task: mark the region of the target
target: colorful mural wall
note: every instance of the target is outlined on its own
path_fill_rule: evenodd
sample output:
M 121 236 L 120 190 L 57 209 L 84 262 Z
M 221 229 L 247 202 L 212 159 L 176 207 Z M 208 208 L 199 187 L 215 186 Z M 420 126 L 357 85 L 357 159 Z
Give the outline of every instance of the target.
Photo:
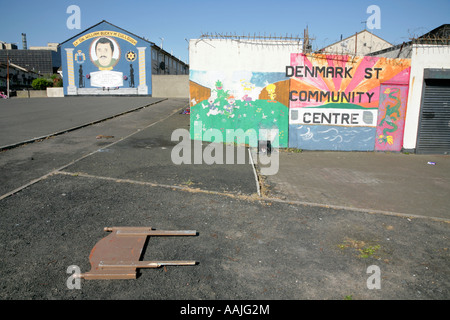
M 287 92 L 283 95 L 277 92 L 277 83 L 265 84 L 268 78 L 276 76 L 272 74 L 252 73 L 248 78 L 229 82 L 223 79 L 217 78 L 212 88 L 199 85 L 194 81 L 198 78 L 197 71 L 191 71 L 190 81 L 191 111 L 191 138 L 198 140 L 212 141 L 204 136 L 208 130 L 213 128 L 218 129 L 223 133 L 222 140 L 217 142 L 242 143 L 255 147 L 258 139 L 271 140 L 274 147 L 288 147 L 288 101 L 280 102 L 281 99 L 286 97 Z M 227 139 L 227 130 L 235 130 L 240 129 L 246 132 L 250 129 L 256 134 L 244 141 L 238 141 L 238 137 L 234 136 L 231 140 Z M 278 76 L 284 77 L 281 73 Z
M 402 147 L 404 125 L 409 84 L 410 64 L 410 59 L 391 59 L 376 57 L 357 57 L 341 55 L 308 55 L 292 53 L 290 66 L 286 66 L 286 76 L 291 77 L 289 93 L 290 106 L 289 129 L 289 146 L 306 150 L 381 151 L 400 151 Z
M 150 43 L 113 25 L 106 22 L 102 22 L 61 44 L 61 48 L 64 88 L 64 95 L 85 95 L 108 94 L 151 95 L 151 48 Z
M 301 41 L 268 41 L 208 39 L 190 41 L 190 100 L 191 138 L 196 140 L 211 141 L 217 141 L 208 133 L 213 129 L 222 132 L 221 142 L 244 144 L 256 147 L 259 140 L 270 140 L 273 147 L 288 147 L 289 113 L 289 84 L 283 68 L 290 62 L 290 53 L 301 51 Z M 241 130 L 245 133 L 254 132 L 253 136 L 247 135 L 243 141 L 226 133 L 234 130 Z
M 197 140 L 214 141 L 208 131 L 215 128 L 222 132 L 221 142 L 238 142 L 227 138 L 226 134 L 229 129 L 256 130 L 266 136 L 258 135 L 256 140 L 245 142 L 254 147 L 258 140 L 271 140 L 275 147 L 288 147 L 311 150 L 369 151 L 400 151 L 402 147 L 410 72 L 410 59 L 390 59 L 382 57 L 293 53 L 298 51 L 290 51 L 285 61 L 286 51 L 271 56 L 271 60 L 278 59 L 283 62 L 276 64 L 266 58 L 272 53 L 269 46 L 262 45 L 256 52 L 240 44 L 238 49 L 228 46 L 220 47 L 221 43 L 213 42 L 190 51 L 191 63 L 190 76 L 191 138 Z M 264 70 L 258 69 L 262 65 L 271 67 Z M 202 42 L 198 40 L 190 48 Z

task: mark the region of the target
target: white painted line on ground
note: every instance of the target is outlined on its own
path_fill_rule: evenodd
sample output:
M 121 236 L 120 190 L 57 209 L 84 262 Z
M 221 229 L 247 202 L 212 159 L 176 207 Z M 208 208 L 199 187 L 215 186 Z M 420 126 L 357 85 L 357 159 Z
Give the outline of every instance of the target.
M 249 156 L 253 171 L 255 178 L 256 185 L 257 189 L 257 192 L 258 196 L 261 196 L 260 187 L 258 176 L 256 171 L 256 167 L 254 163 L 250 147 L 248 150 Z

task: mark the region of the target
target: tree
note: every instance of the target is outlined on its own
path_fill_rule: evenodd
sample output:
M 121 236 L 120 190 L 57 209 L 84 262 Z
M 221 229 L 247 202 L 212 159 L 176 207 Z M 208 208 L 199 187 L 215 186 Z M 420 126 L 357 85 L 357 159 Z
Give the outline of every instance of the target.
M 48 87 L 52 87 L 53 85 L 53 81 L 43 78 L 37 78 L 32 81 L 32 85 L 33 89 L 38 90 L 44 90 Z

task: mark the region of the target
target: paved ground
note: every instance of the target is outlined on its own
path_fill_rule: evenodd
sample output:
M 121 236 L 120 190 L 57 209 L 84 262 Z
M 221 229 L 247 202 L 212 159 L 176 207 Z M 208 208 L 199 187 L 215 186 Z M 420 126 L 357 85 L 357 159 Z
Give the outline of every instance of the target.
M 51 134 L 56 134 L 81 127 L 102 120 L 122 114 L 154 103 L 163 100 L 159 98 L 136 97 L 65 97 L 63 98 L 45 98 L 25 99 L 15 98 L 7 100 L 0 99 L 0 150 L 19 143 L 22 143 L 45 137 Z
M 279 169 L 276 175 L 268 175 L 265 180 L 267 189 L 266 196 L 292 200 L 307 204 L 315 204 L 347 209 L 359 209 L 369 212 L 400 214 L 407 216 L 421 216 L 438 218 L 450 220 L 450 155 L 425 155 L 394 153 L 354 152 L 310 152 L 306 151 L 301 153 L 291 152 L 279 152 Z M 434 161 L 435 165 L 427 164 Z
M 421 159 L 415 155 L 360 154 L 311 152 L 296 154 L 280 153 L 280 175 L 265 177 L 260 198 L 251 162 L 240 165 L 173 165 L 170 154 L 177 142 L 169 139 L 176 128 L 189 128 L 189 117 L 178 112 L 187 105 L 187 100 L 169 99 L 131 113 L 44 140 L 0 152 L 0 211 L 2 215 L 0 226 L 0 299 L 47 299 L 70 300 L 98 299 L 181 300 L 197 305 L 193 301 L 241 299 L 248 300 L 288 300 L 369 299 L 446 300 L 450 298 L 449 225 L 445 210 L 450 202 L 440 194 L 434 194 L 432 200 L 424 200 L 441 187 L 448 190 L 448 175 L 435 176 L 435 171 L 449 166 L 447 158 L 436 158 L 436 166 L 421 165 Z M 96 242 L 106 235 L 102 228 L 110 226 L 150 226 L 157 229 L 180 230 L 197 230 L 198 236 L 181 238 L 150 238 L 143 259 L 197 260 L 196 266 L 142 269 L 137 280 L 82 280 L 80 289 L 67 289 L 68 266 L 78 265 L 82 272 L 90 271 L 89 254 Z M 371 165 L 370 158 L 382 165 L 395 163 L 396 169 L 384 176 Z M 367 281 L 377 274 L 368 273 L 374 265 L 380 272 L 380 289 L 370 289 Z M 388 190 L 400 190 L 397 204 L 388 192 L 379 194 L 383 183 Z M 297 175 L 287 175 L 286 170 L 297 167 L 299 162 L 304 169 Z M 372 193 L 353 198 L 363 188 Z M 98 134 L 114 136 L 108 139 L 95 139 Z M 430 193 L 420 193 L 424 201 L 417 201 L 419 189 Z M 427 207 L 431 214 L 418 210 L 418 206 Z M 422 190 L 410 182 L 422 181 Z M 388 198 L 378 206 L 375 199 Z M 412 178 L 408 166 L 418 173 Z M 180 309 L 166 311 L 178 314 Z

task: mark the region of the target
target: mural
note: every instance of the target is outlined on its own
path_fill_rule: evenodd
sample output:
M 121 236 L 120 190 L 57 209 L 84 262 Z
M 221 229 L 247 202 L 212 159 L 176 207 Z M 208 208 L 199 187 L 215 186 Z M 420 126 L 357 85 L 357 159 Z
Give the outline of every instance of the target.
M 376 134 L 376 143 L 375 150 L 394 151 L 400 151 L 403 144 L 403 138 L 406 109 L 406 105 L 408 90 L 408 86 L 392 85 L 381 85 L 381 94 L 380 94 L 378 122 Z
M 151 94 L 151 50 L 150 43 L 106 22 L 102 22 L 73 39 L 68 40 L 62 44 L 63 73 L 67 75 L 64 79 L 64 87 L 65 95 L 92 94 L 140 94 L 147 95 Z
M 403 129 L 410 71 L 410 59 L 391 59 L 376 57 L 354 57 L 342 55 L 327 55 L 315 54 L 307 56 L 303 54 L 291 54 L 291 65 L 286 67 L 286 76 L 291 78 L 290 82 L 289 101 L 290 112 L 289 121 L 289 146 L 302 149 L 313 150 L 332 150 L 355 151 L 387 150 L 400 151 L 402 146 Z
M 227 134 L 235 129 L 248 134 L 245 139 L 245 144 L 254 147 L 258 147 L 258 140 L 270 140 L 272 147 L 288 147 L 289 111 L 289 78 L 285 76 L 284 67 L 290 63 L 290 56 L 292 52 L 302 52 L 302 39 L 257 39 L 250 37 L 225 37 L 207 36 L 200 39 L 191 39 L 189 43 L 190 63 L 190 104 L 191 138 L 206 141 L 217 141 L 219 131 L 222 132 L 222 141 L 228 143 L 244 143 L 237 138 Z M 248 138 L 251 131 L 254 135 L 252 139 Z
M 191 66 L 190 74 L 191 138 L 197 140 L 216 141 L 217 137 L 208 132 L 212 129 L 219 129 L 222 133 L 221 142 L 237 142 L 236 137 L 227 137 L 227 129 L 257 130 L 258 138 L 244 142 L 253 147 L 257 147 L 257 139 L 270 139 L 274 147 L 289 147 L 310 150 L 364 151 L 401 151 L 402 145 L 410 71 L 410 59 L 390 59 L 382 57 L 291 53 L 281 52 L 269 60 L 259 61 L 259 55 L 264 56 L 261 50 L 267 50 L 261 45 L 259 51 L 244 51 L 244 47 L 231 59 L 219 59 L 216 55 L 227 56 L 225 46 L 217 53 L 219 42 L 205 47 L 210 54 L 204 53 L 200 58 L 193 54 L 192 58 L 197 64 Z M 284 62 L 279 71 L 280 63 L 273 63 L 274 58 Z M 265 72 L 260 71 L 265 65 L 271 65 Z M 244 70 L 244 66 L 253 70 Z M 197 49 L 192 53 L 199 54 Z
M 213 72 L 190 70 L 191 138 L 197 140 L 212 141 L 207 132 L 211 129 L 218 129 L 223 133 L 221 142 L 234 143 L 243 143 L 253 147 L 257 146 L 258 139 L 271 140 L 273 147 L 288 147 L 288 89 L 283 82 L 285 78 L 283 73 L 237 71 L 231 72 L 228 76 Z M 246 137 L 245 141 L 239 141 L 237 136 L 227 136 L 227 130 L 240 129 L 247 133 L 249 129 L 254 131 L 255 137 Z M 283 81 L 270 83 L 269 81 L 281 80 Z

